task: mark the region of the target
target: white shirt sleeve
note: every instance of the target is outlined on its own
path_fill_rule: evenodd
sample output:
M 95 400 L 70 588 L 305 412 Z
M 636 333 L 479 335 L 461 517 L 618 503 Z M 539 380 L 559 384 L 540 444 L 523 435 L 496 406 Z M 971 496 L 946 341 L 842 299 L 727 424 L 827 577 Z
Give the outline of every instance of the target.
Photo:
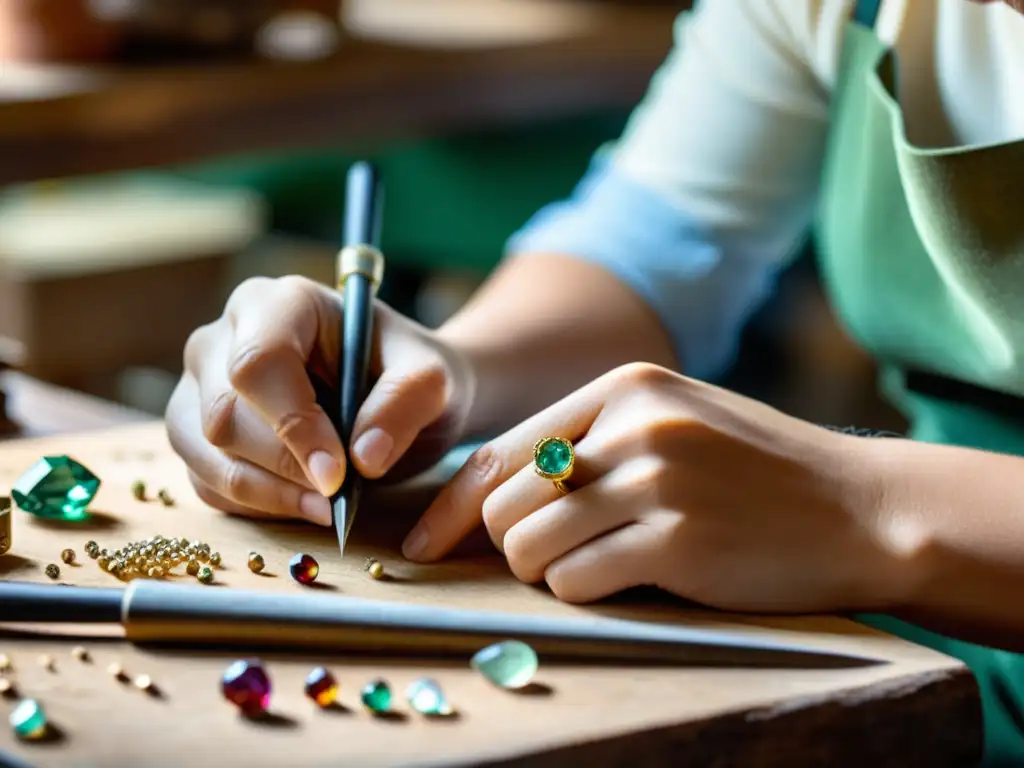
M 700 0 L 694 13 L 679 17 L 675 46 L 617 144 L 599 158 L 572 198 L 542 211 L 510 242 L 509 251 L 556 251 L 599 262 L 637 290 L 655 309 L 674 338 L 688 375 L 708 377 L 720 372 L 731 360 L 742 325 L 770 291 L 776 273 L 788 260 L 808 228 L 813 214 L 828 126 L 828 73 L 835 65 L 850 0 Z

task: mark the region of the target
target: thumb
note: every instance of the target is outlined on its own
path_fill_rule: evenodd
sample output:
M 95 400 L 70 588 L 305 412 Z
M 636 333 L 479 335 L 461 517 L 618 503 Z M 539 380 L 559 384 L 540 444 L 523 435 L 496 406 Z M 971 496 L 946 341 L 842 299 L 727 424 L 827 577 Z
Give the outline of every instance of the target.
M 382 373 L 370 391 L 357 417 L 352 439 L 351 460 L 361 474 L 367 478 L 376 479 L 387 473 L 406 452 L 424 428 L 438 420 L 445 413 L 448 396 L 448 375 L 446 365 L 429 343 L 410 328 L 411 336 L 402 332 L 390 333 L 388 327 L 381 327 L 379 348 Z

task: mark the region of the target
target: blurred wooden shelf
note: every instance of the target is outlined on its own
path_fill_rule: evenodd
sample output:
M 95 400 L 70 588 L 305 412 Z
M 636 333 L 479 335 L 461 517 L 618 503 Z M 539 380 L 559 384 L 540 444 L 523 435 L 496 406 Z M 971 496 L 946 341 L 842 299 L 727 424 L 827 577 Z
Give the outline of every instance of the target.
M 571 117 L 604 109 L 629 108 L 640 98 L 670 46 L 676 8 L 609 6 L 591 9 L 577 28 L 560 36 L 499 42 L 488 47 L 419 44 L 402 36 L 400 42 L 348 38 L 334 59 L 313 63 L 235 63 L 110 69 L 26 67 L 0 62 L 0 184 L 192 162 L 246 153 L 332 145 L 371 146 L 383 141 L 457 133 Z

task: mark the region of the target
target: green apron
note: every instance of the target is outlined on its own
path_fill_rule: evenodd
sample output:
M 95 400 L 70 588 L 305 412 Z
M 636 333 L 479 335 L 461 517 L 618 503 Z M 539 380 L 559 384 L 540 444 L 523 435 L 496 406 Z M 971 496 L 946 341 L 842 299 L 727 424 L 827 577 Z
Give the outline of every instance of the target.
M 1024 390 L 1024 222 L 1019 209 L 1024 194 L 1024 142 L 926 151 L 906 139 L 898 94 L 895 56 L 871 30 L 879 2 L 860 3 L 846 31 L 840 72 L 833 97 L 831 131 L 824 176 L 818 243 L 823 280 L 844 326 L 879 362 L 883 392 L 912 422 L 912 438 L 1024 456 L 1024 423 L 976 402 L 979 398 L 952 398 L 908 386 L 908 369 L 949 382 L 1020 405 Z M 869 623 L 963 660 L 974 671 L 985 708 L 985 765 L 1024 765 L 1024 656 L 948 639 L 887 617 L 865 617 Z

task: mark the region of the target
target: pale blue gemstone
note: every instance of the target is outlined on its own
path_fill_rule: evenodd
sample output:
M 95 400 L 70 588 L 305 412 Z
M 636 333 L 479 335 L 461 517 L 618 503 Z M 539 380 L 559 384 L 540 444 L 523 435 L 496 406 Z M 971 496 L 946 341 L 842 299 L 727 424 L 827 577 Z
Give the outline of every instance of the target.
M 434 680 L 427 678 L 422 678 L 413 682 L 406 691 L 406 697 L 411 707 L 418 712 L 425 715 L 450 715 L 452 710 L 440 685 Z
M 20 702 L 11 713 L 9 718 L 10 724 L 18 737 L 22 739 L 30 740 L 39 738 L 45 734 L 48 725 L 45 712 L 40 703 L 33 699 L 25 699 Z
M 525 643 L 514 640 L 506 640 L 480 650 L 471 658 L 471 667 L 497 686 L 510 689 L 522 688 L 532 681 L 538 669 L 539 664 L 537 655 L 533 648 Z

